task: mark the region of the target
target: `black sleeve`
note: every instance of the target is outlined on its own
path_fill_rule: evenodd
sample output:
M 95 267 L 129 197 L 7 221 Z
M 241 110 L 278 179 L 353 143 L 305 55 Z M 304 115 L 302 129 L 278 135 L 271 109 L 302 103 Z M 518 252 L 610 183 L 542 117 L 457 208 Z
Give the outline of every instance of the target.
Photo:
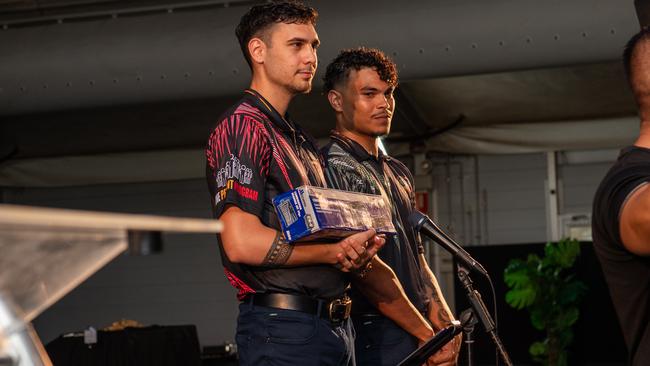
M 218 124 L 211 134 L 206 151 L 208 185 L 210 190 L 214 217 L 219 218 L 227 205 L 232 204 L 249 213 L 261 217 L 264 205 L 264 189 L 268 176 L 271 151 L 271 146 L 268 132 L 262 122 L 248 116 L 235 114 L 228 117 Z

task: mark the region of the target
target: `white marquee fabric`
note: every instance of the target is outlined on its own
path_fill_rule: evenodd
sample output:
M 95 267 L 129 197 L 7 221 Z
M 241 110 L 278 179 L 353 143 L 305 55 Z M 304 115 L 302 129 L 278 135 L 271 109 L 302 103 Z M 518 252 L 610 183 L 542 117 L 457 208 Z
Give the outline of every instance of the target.
M 563 121 L 539 123 L 517 123 L 482 126 L 462 127 L 448 131 L 427 141 L 428 148 L 436 151 L 467 154 L 506 154 L 529 153 L 548 151 L 583 150 L 619 148 L 633 143 L 635 137 L 638 133 L 639 121 L 636 117 L 617 118 L 585 121 Z

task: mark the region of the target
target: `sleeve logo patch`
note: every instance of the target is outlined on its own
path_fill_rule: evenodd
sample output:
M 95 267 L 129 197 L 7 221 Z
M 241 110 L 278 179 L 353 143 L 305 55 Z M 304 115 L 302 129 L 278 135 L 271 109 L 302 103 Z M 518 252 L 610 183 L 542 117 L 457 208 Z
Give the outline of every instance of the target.
M 216 183 L 218 188 L 225 188 L 228 180 L 233 179 L 239 182 L 239 183 L 247 185 L 251 183 L 253 174 L 251 169 L 245 165 L 241 163 L 239 159 L 232 154 L 231 153 L 230 159 L 226 162 L 225 167 L 223 167 L 216 172 Z
M 250 200 L 257 201 L 259 196 L 259 192 L 247 187 L 243 186 L 233 179 L 229 179 L 226 183 L 226 186 L 222 189 L 218 191 L 215 197 L 215 204 L 221 201 L 226 198 L 227 192 L 232 189 L 240 196 Z

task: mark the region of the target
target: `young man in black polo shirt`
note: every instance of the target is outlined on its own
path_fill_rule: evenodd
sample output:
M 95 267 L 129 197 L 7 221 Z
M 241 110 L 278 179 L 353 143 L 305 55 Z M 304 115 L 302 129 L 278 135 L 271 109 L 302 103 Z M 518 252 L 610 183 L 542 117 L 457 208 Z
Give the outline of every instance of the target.
M 314 27 L 316 11 L 295 2 L 273 2 L 252 7 L 242 18 L 236 32 L 244 55 L 252 70 L 252 81 L 241 100 L 223 114 L 210 136 L 206 150 L 208 182 L 214 215 L 224 223 L 224 230 L 218 237 L 226 276 L 239 291 L 238 297 L 241 301 L 236 338 L 241 365 L 265 365 L 271 360 L 274 365 L 347 365 L 351 354 L 350 329 L 345 327 L 345 302 L 344 292 L 350 281 L 350 272 L 369 281 L 367 286 L 377 293 L 376 301 L 382 310 L 392 314 L 399 322 L 425 340 L 433 335 L 432 329 L 402 294 L 387 267 L 379 265 L 372 269 L 365 265 L 384 243 L 384 239 L 375 236 L 373 230 L 353 235 L 338 243 L 288 244 L 279 232 L 280 226 L 271 201 L 278 194 L 302 185 L 326 186 L 318 152 L 311 138 L 286 115 L 288 104 L 296 94 L 309 92 L 317 63 L 316 49 L 319 43 Z
M 592 229 L 594 247 L 601 264 L 620 323 L 629 353 L 630 364 L 634 366 L 650 365 L 650 183 L 650 110 L 650 30 L 646 28 L 632 38 L 628 43 L 624 53 L 624 63 L 627 73 L 627 77 L 635 96 L 641 120 L 639 135 L 634 144 L 623 149 L 617 161 L 604 178 L 598 189 L 593 202 Z
M 413 178 L 407 168 L 397 160 L 382 153 L 378 146 L 380 137 L 389 133 L 395 102 L 393 95 L 397 82 L 396 66 L 380 50 L 360 48 L 342 51 L 327 68 L 325 79 L 325 91 L 336 116 L 336 127 L 331 136 L 331 143 L 322 150 L 326 161 L 326 177 L 331 187 L 352 191 L 382 195 L 392 206 L 392 220 L 399 234 L 387 237 L 387 242 L 372 263 L 385 261 L 395 272 L 408 298 L 417 310 L 427 315 L 435 331 L 446 327 L 454 317 L 443 298 L 436 280 L 426 262 L 423 249 L 407 218 L 414 209 Z M 423 339 L 399 323 L 382 316 L 370 302 L 376 295 L 368 285 L 366 279 L 357 279 L 353 283 L 353 297 L 352 316 L 356 333 L 356 357 L 358 365 L 394 365 L 414 350 Z M 431 364 L 450 365 L 455 363 L 460 345 L 460 336 L 429 360 Z

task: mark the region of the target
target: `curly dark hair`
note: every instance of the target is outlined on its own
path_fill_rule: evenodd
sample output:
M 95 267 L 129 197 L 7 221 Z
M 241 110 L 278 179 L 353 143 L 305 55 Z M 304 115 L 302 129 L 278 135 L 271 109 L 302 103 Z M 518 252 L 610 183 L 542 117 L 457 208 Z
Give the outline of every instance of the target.
M 347 82 L 351 69 L 359 70 L 364 67 L 368 67 L 376 70 L 379 75 L 380 79 L 386 82 L 391 86 L 396 87 L 398 83 L 398 77 L 395 63 L 385 55 L 382 51 L 373 48 L 359 47 L 360 48 L 342 50 L 336 58 L 327 66 L 324 81 L 324 92 L 327 93 L 338 85 Z
M 248 42 L 254 37 L 259 36 L 271 26 L 277 23 L 296 24 L 310 24 L 315 25 L 318 15 L 316 10 L 297 1 L 290 0 L 288 1 L 276 1 L 253 6 L 247 13 L 243 15 L 235 31 L 237 37 L 242 51 L 248 64 L 252 67 L 251 57 L 248 50 Z

